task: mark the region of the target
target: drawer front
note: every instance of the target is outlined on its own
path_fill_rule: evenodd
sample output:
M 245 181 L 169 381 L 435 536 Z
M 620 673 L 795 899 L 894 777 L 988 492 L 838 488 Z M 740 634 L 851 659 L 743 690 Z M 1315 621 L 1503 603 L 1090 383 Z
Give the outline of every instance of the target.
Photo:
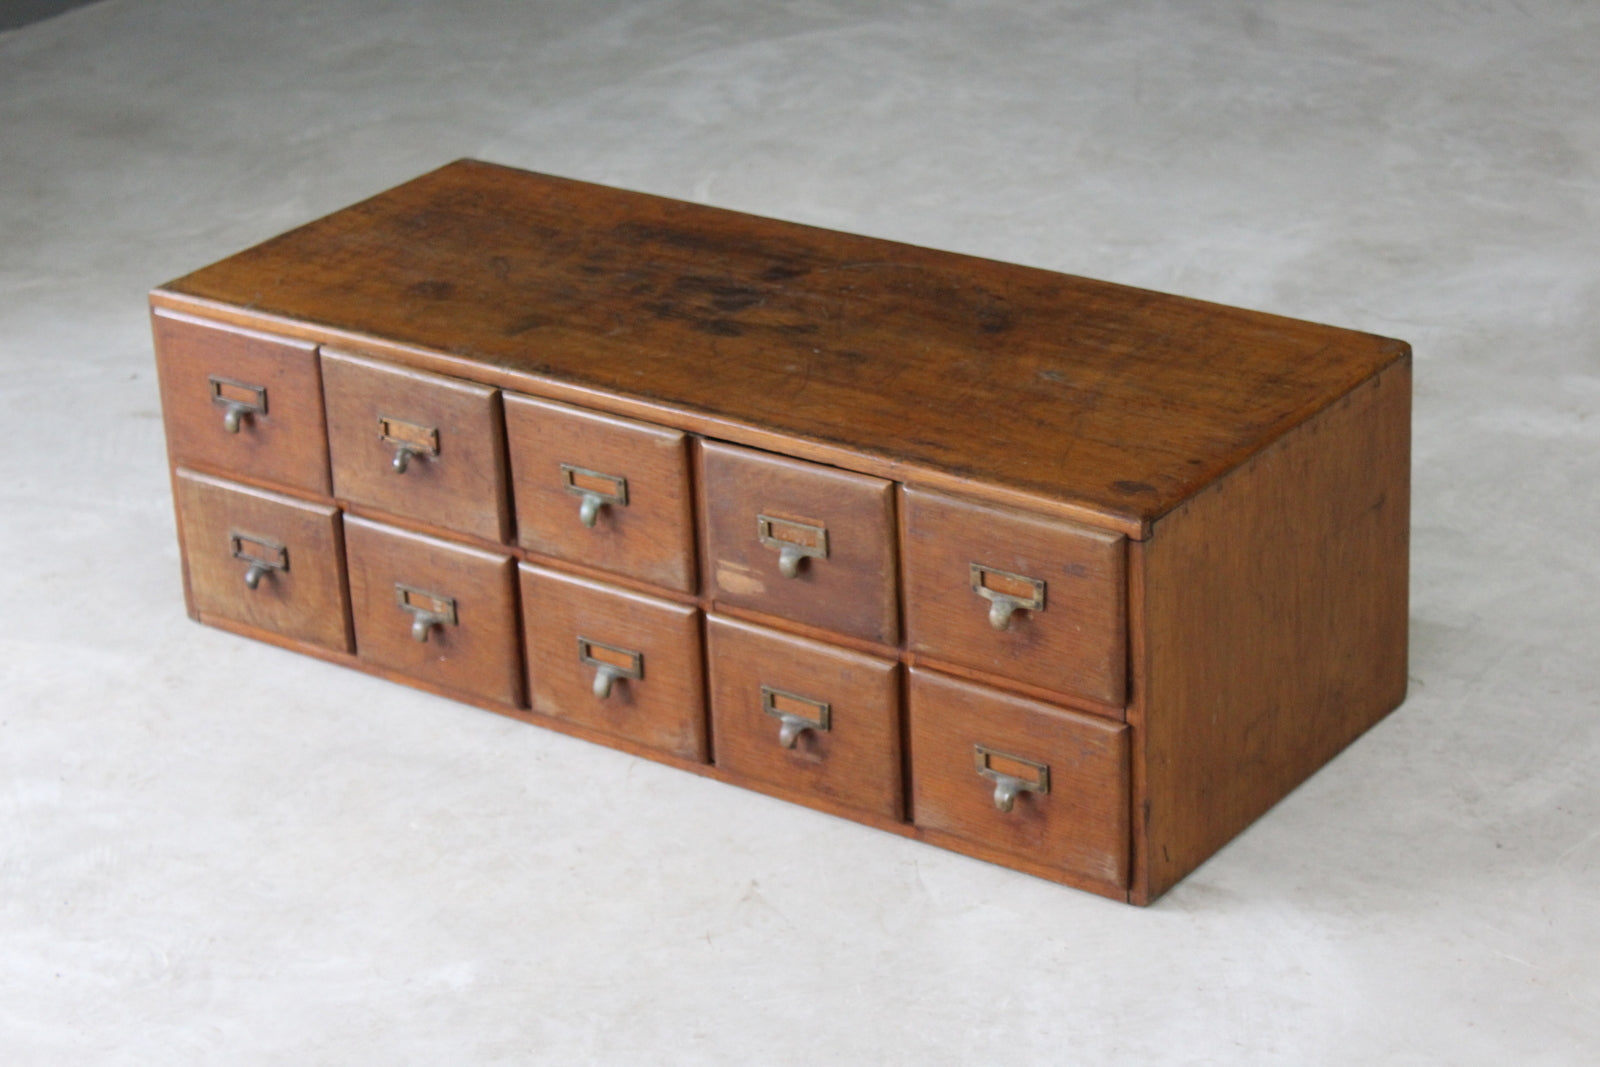
M 530 700 L 533 710 L 693 760 L 705 761 L 707 752 L 699 621 L 696 609 L 524 564 L 520 568 Z
M 914 652 L 1064 693 L 1073 693 L 1116 706 L 1124 704 L 1126 688 L 1125 540 L 1122 536 L 1051 518 L 907 487 L 904 497 L 906 612 L 908 647 Z
M 366 662 L 459 692 L 510 705 L 522 704 L 522 673 L 517 643 L 513 561 L 509 557 L 459 545 L 346 515 L 345 526 L 357 655 Z
M 504 402 L 518 543 L 534 552 L 622 574 L 674 590 L 695 591 L 692 506 L 690 499 L 686 437 L 683 433 L 547 401 L 507 394 Z
M 175 466 L 196 464 L 323 495 L 331 491 L 316 345 L 203 322 L 159 311 L 153 313 L 153 328 L 166 432 Z
M 914 668 L 908 674 L 913 817 L 917 826 L 946 832 L 979 845 L 1119 887 L 1127 886 L 1130 848 L 1127 726 Z
M 174 484 L 191 597 L 196 611 L 254 626 L 341 652 L 350 651 L 348 607 L 341 572 L 343 549 L 339 515 L 334 507 L 309 503 L 179 469 Z
M 503 458 L 504 429 L 497 389 L 351 355 L 326 351 L 322 354 L 334 496 L 496 542 L 508 540 L 510 521 Z
M 732 772 L 891 818 L 899 818 L 902 807 L 898 664 L 894 662 L 853 652 L 714 615 L 707 620 L 710 697 L 716 764 Z
M 895 569 L 893 484 L 884 480 L 715 442 L 705 442 L 701 449 L 709 594 L 717 604 L 741 607 L 887 644 L 899 642 Z

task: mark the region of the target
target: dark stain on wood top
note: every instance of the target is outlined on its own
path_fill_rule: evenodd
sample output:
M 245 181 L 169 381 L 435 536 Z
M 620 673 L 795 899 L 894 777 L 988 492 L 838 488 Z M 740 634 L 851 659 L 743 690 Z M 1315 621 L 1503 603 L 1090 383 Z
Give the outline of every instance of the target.
M 583 385 L 1082 504 L 1142 522 L 1152 521 L 1409 350 L 1400 341 L 1030 268 L 799 225 L 464 159 L 174 281 L 166 291 L 479 360 L 508 370 Z

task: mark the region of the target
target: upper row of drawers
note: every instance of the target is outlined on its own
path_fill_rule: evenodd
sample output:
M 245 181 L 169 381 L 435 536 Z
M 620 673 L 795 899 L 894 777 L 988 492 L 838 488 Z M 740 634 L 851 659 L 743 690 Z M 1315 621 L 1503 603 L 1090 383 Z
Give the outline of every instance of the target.
M 357 504 L 498 543 L 515 542 L 534 552 L 687 593 L 697 592 L 695 511 L 686 434 L 663 428 L 297 342 L 158 314 L 154 321 L 173 462 L 216 469 Z M 699 456 L 705 595 L 712 600 L 889 645 L 901 643 L 897 577 L 903 568 L 906 646 L 914 651 L 1113 705 L 1123 702 L 1125 613 L 1122 536 L 1048 517 L 911 488 L 903 489 L 903 537 L 897 537 L 894 482 L 712 441 L 701 441 Z

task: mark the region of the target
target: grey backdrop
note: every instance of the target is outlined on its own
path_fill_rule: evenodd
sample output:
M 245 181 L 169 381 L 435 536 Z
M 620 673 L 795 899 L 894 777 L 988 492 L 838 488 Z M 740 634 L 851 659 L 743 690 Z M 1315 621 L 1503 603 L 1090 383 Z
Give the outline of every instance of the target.
M 613 2 L 426 4 L 322 0 L 107 0 L 0 36 L 0 589 L 0 1060 L 8 1064 L 853 1063 L 1573 1064 L 1600 1060 L 1599 524 L 1600 503 L 1600 6 L 1549 0 L 1400 3 Z M 184 618 L 143 294 L 150 286 L 461 155 L 1347 325 L 1411 340 L 1417 352 L 1412 689 L 1402 708 L 1149 911 L 1127 908 L 201 628 Z

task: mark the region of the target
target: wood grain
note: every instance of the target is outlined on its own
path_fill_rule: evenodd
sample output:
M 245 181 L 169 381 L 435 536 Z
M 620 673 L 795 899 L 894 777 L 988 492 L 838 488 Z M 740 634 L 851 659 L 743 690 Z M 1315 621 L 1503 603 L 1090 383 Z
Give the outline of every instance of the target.
M 323 495 L 331 491 L 317 345 L 155 310 L 152 321 L 169 455 L 173 464 L 256 479 Z M 213 401 L 210 379 L 214 375 L 261 388 L 265 392 L 266 412 L 241 419 L 236 433 L 224 429 L 225 409 Z
M 1152 901 L 1398 704 L 1406 691 L 1411 388 L 1409 360 L 1392 367 L 1269 451 L 1163 520 L 1133 558 L 1142 591 L 1141 650 L 1135 666 L 1137 700 L 1128 712 L 1138 740 L 1140 880 L 1134 899 Z
M 915 667 L 909 671 L 909 715 L 913 818 L 918 825 L 1122 889 L 1126 886 L 1129 863 L 1128 727 L 955 679 Z M 978 774 L 973 755 L 978 744 L 1049 767 L 1049 793 L 1023 793 L 1010 813 L 997 810 L 994 801 L 995 782 Z
M 185 551 L 185 562 L 194 611 L 221 616 L 340 651 L 350 650 L 349 613 L 343 578 L 343 542 L 337 509 L 310 503 L 179 468 L 175 471 L 174 486 Z M 283 546 L 285 568 L 263 574 L 254 590 L 244 583 L 249 564 L 233 556 L 234 534 Z
M 327 349 L 322 352 L 334 494 L 338 497 L 498 542 L 511 539 L 510 507 L 505 472 L 504 423 L 497 389 Z M 394 471 L 395 445 L 383 439 L 378 428 L 382 417 L 437 431 L 438 456 L 412 458 L 404 474 Z
M 742 607 L 882 643 L 896 644 L 899 636 L 893 484 L 877 479 L 715 442 L 703 442 L 700 452 L 706 594 L 714 603 Z M 806 558 L 793 578 L 780 572 L 780 549 L 760 542 L 758 520 L 762 515 L 826 530 L 827 558 Z
M 903 492 L 904 594 L 908 648 L 932 661 L 945 660 L 1058 692 L 1077 694 L 1111 706 L 1123 703 L 1126 675 L 1125 539 L 1118 534 L 907 486 Z M 1044 581 L 1042 610 L 1016 610 L 1004 631 L 995 629 L 988 618 L 992 602 L 973 590 L 972 564 Z
M 520 577 L 531 707 L 534 711 L 667 751 L 687 759 L 705 761 L 708 757 L 699 612 L 690 607 L 522 563 Z M 616 681 L 608 696 L 598 697 L 593 690 L 596 668 L 580 662 L 577 646 L 580 637 L 640 654 L 643 677 Z
M 344 520 L 352 607 L 358 656 L 374 665 L 442 687 L 510 705 L 522 704 L 523 690 L 512 560 L 508 557 L 346 515 Z M 424 643 L 412 637 L 413 616 L 397 603 L 395 588 L 398 583 L 455 600 L 458 623 L 433 627 Z
M 868 656 L 720 616 L 707 618 L 710 703 L 718 765 L 732 772 L 831 799 L 845 805 L 896 818 L 902 811 L 899 665 L 894 661 Z M 802 732 L 791 749 L 778 742 L 779 721 L 763 709 L 762 686 L 828 704 L 828 729 Z
M 518 540 L 529 551 L 622 574 L 681 592 L 696 591 L 693 509 L 686 438 L 682 432 L 609 416 L 567 405 L 509 394 L 503 396 Z M 585 527 L 579 519 L 580 498 L 568 490 L 562 472 L 563 464 L 625 479 L 626 504 L 601 506 L 593 527 Z M 614 483 L 599 486 L 609 492 Z
M 166 291 L 348 333 L 388 339 L 562 384 L 618 395 L 1056 499 L 1068 499 L 1143 523 L 1160 515 L 1407 351 L 1401 342 L 1077 277 L 834 232 L 464 160 L 170 283 Z

